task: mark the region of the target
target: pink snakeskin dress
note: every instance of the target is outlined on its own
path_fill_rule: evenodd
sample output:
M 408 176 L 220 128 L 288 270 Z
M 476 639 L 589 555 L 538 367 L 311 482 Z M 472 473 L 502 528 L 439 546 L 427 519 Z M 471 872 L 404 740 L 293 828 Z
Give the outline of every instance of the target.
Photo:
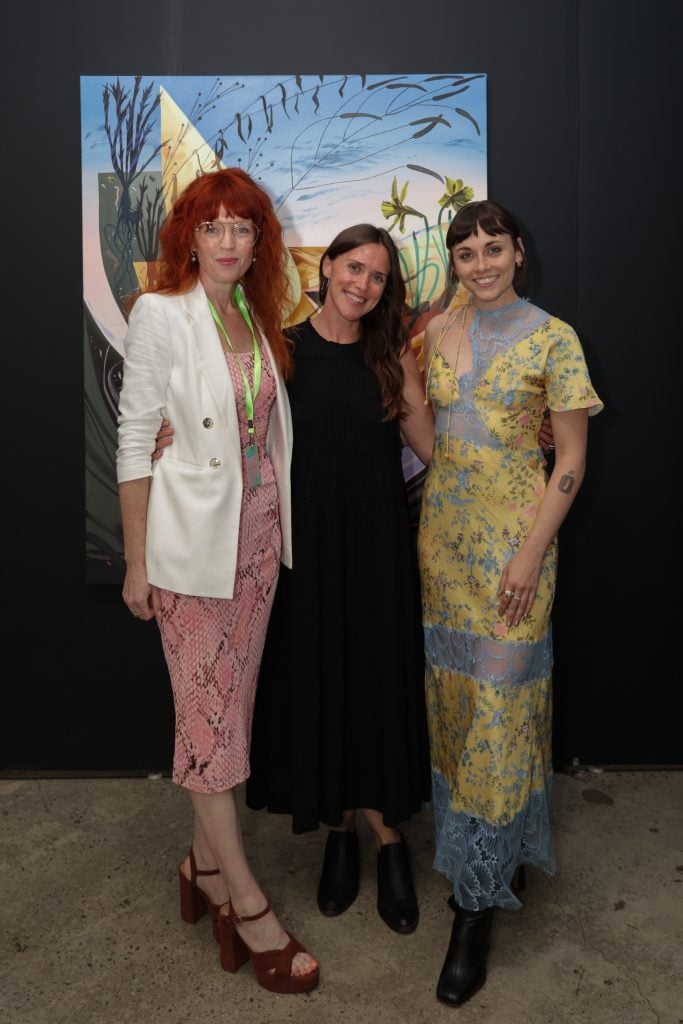
M 201 793 L 216 793 L 232 788 L 249 776 L 249 749 L 257 678 L 280 565 L 281 539 L 277 488 L 273 468 L 265 450 L 270 413 L 276 394 L 275 380 L 266 351 L 262 348 L 262 383 L 255 405 L 255 440 L 258 445 L 262 484 L 250 489 L 246 478 L 244 450 L 251 439 L 247 432 L 243 381 L 236 354 L 225 353 L 236 397 L 242 453 L 243 488 L 235 585 L 233 599 L 217 599 L 179 594 L 161 589 L 162 613 L 158 622 L 172 685 L 175 709 L 175 747 L 172 780 L 186 788 Z M 253 354 L 239 354 L 246 374 L 253 388 Z

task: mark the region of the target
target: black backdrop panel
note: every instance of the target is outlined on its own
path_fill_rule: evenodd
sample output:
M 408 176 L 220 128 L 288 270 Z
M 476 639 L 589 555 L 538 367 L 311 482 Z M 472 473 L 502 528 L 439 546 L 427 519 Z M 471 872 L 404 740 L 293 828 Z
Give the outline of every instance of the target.
M 581 4 L 578 76 L 579 100 L 579 159 L 575 198 L 578 216 L 577 277 L 577 320 L 596 384 L 608 408 L 596 421 L 583 504 L 566 528 L 576 544 L 576 585 L 558 609 L 558 641 L 565 656 L 558 658 L 557 689 L 569 688 L 573 748 L 583 761 L 682 763 L 683 745 L 680 736 L 682 674 L 677 653 L 682 605 L 679 583 L 681 504 L 673 459 L 678 432 L 672 416 L 680 401 L 680 314 L 674 324 L 680 288 L 670 288 L 677 262 L 674 247 L 681 233 L 680 160 L 672 153 L 672 139 L 680 133 L 680 57 L 673 41 L 682 37 L 682 5 L 659 0 L 645 8 L 632 2 L 617 6 L 604 2 Z
M 3 392 L 7 443 L 5 593 L 11 670 L 6 673 L 0 768 L 18 770 L 146 770 L 170 767 L 173 723 L 171 699 L 156 628 L 134 621 L 125 610 L 117 588 L 84 585 L 84 484 L 79 75 L 377 72 L 485 72 L 488 77 L 489 192 L 516 211 L 541 262 L 533 274 L 533 299 L 578 327 L 606 411 L 591 424 L 588 478 L 561 536 L 560 577 L 556 610 L 555 761 L 559 766 L 574 756 L 599 764 L 682 763 L 673 699 L 676 590 L 672 447 L 676 285 L 661 274 L 673 273 L 673 170 L 665 144 L 673 128 L 675 4 L 650 2 L 648 23 L 640 5 L 599 0 L 492 1 L 485 5 L 427 0 L 418 8 L 404 0 L 386 4 L 258 1 L 240 6 L 212 0 L 149 0 L 118 16 L 84 0 L 61 7 L 42 1 L 14 7 L 1 63 L 8 118 L 5 122 L 5 302 L 13 304 L 17 327 L 5 331 Z

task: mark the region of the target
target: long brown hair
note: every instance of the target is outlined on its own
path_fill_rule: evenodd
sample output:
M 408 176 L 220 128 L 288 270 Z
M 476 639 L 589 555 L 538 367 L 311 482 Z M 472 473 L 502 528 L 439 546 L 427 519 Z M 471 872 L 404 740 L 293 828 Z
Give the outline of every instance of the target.
M 285 377 L 290 375 L 293 367 L 292 344 L 282 333 L 282 323 L 290 294 L 290 286 L 286 271 L 287 254 L 282 237 L 282 230 L 267 193 L 241 168 L 226 168 L 204 174 L 192 181 L 177 198 L 167 219 L 160 230 L 161 260 L 155 283 L 146 290 L 168 294 L 182 294 L 191 290 L 197 282 L 199 267 L 192 257 L 194 246 L 194 232 L 198 224 L 217 218 L 221 206 L 231 216 L 250 220 L 260 229 L 255 249 L 256 261 L 240 282 L 247 301 L 271 347 L 279 368 Z
M 361 318 L 361 343 L 366 364 L 374 373 L 379 383 L 386 420 L 400 418 L 406 414 L 403 392 L 404 376 L 400 359 L 406 347 L 408 333 L 404 321 L 406 289 L 401 272 L 396 246 L 386 229 L 363 223 L 346 228 L 337 235 L 321 257 L 319 275 L 319 295 L 323 304 L 329 283 L 323 272 L 323 263 L 326 257 L 332 261 L 337 257 L 351 250 L 366 244 L 382 244 L 389 254 L 389 271 L 381 300 L 375 308 Z

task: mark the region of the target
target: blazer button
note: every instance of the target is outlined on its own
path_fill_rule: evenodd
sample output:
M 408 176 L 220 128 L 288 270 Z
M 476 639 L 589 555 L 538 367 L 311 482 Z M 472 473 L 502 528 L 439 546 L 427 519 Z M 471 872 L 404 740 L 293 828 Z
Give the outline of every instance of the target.
M 221 460 L 215 457 L 210 459 L 209 465 L 213 468 L 219 468 L 221 465 Z
M 203 419 L 203 426 L 208 429 L 212 428 L 214 424 L 213 420 L 209 417 L 207 417 Z

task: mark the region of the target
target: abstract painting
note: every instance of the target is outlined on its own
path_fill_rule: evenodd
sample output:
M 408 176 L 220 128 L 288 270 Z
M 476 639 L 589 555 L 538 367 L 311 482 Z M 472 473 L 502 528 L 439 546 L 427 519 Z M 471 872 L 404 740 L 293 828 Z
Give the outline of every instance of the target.
M 86 76 L 81 79 L 86 481 L 86 582 L 120 582 L 123 577 L 122 541 L 115 472 L 117 402 L 122 379 L 127 313 L 131 296 L 154 277 L 160 228 L 176 196 L 195 176 L 226 166 L 241 166 L 265 188 L 275 205 L 289 253 L 294 302 L 283 314 L 283 324 L 297 323 L 316 309 L 319 257 L 338 231 L 354 223 L 370 222 L 387 228 L 396 242 L 407 289 L 406 324 L 419 361 L 424 327 L 429 318 L 462 300 L 450 275 L 445 238 L 450 219 L 464 203 L 487 196 L 485 74 L 421 74 L 417 75 L 282 75 L 231 77 Z M 404 476 L 416 515 L 424 469 L 409 449 L 404 449 Z

